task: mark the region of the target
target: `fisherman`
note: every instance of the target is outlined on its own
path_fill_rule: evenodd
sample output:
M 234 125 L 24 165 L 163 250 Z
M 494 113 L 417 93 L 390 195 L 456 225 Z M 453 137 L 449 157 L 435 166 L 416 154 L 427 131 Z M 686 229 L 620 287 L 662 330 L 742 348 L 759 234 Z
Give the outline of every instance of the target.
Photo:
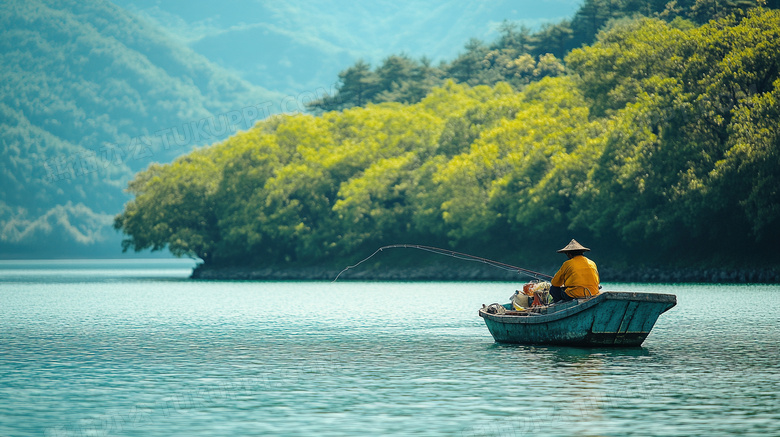
M 600 282 L 596 264 L 582 254 L 589 250 L 573 239 L 569 244 L 556 252 L 566 254 L 568 258 L 551 280 L 550 294 L 552 295 L 554 302 L 562 302 L 591 297 L 599 294 Z

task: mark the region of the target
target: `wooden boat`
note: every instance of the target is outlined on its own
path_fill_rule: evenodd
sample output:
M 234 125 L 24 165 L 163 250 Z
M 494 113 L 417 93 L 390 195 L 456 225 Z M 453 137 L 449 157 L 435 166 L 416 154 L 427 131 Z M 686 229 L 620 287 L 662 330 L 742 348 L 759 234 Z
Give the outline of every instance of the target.
M 495 341 L 502 343 L 541 345 L 596 346 L 640 346 L 650 332 L 659 316 L 676 305 L 676 295 L 630 292 L 603 292 L 595 297 L 533 308 L 526 311 L 515 311 L 507 310 L 507 306 L 493 305 L 479 309 L 479 316 L 483 318 Z

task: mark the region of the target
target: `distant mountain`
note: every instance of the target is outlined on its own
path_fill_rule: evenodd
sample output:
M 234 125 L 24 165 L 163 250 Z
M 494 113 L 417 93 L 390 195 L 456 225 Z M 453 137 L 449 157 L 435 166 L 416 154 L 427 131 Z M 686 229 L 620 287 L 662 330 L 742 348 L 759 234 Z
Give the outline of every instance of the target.
M 0 4 L 0 151 L 0 257 L 41 256 L 53 257 L 119 254 L 119 238 L 111 227 L 111 220 L 129 198 L 123 191 L 132 175 L 155 161 L 166 162 L 198 145 L 209 144 L 226 137 L 240 129 L 245 130 L 280 102 L 281 95 L 250 83 L 206 59 L 155 26 L 113 4 L 100 0 L 6 0 Z
M 571 0 L 547 0 L 542 2 L 529 0 L 470 0 L 455 2 L 446 0 L 416 1 L 411 0 L 356 2 L 347 3 L 334 0 L 293 0 L 281 2 L 246 0 L 234 0 L 226 7 L 203 0 L 188 1 L 180 0 L 112 0 L 117 4 L 158 23 L 196 51 L 222 66 L 237 71 L 245 80 L 294 96 L 333 85 L 341 71 L 361 58 L 374 67 L 391 54 L 405 54 L 413 58 L 427 57 L 435 62 L 454 59 L 472 37 L 490 41 L 497 37 L 500 24 L 506 19 L 535 29 L 546 23 L 551 23 L 573 17 L 582 2 Z

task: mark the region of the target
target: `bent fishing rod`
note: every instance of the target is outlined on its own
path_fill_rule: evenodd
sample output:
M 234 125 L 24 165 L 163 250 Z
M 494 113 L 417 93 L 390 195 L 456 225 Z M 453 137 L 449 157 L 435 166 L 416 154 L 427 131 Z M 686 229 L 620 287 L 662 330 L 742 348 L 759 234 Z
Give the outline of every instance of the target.
M 348 270 L 355 268 L 367 261 L 379 253 L 387 249 L 402 248 L 409 248 L 421 250 L 441 255 L 448 256 L 458 259 L 469 261 L 482 263 L 508 271 L 512 271 L 523 274 L 538 280 L 545 279 L 552 279 L 552 276 L 519 267 L 477 256 L 458 252 L 447 249 L 440 248 L 422 245 L 408 244 L 395 244 L 381 247 L 368 257 L 353 265 L 347 267 L 340 272 L 332 282 L 336 282 L 341 275 Z

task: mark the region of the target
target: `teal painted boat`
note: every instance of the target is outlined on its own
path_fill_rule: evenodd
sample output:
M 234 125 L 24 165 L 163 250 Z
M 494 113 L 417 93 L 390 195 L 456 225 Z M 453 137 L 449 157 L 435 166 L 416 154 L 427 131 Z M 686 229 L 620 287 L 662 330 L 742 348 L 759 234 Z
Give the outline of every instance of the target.
M 676 305 L 676 296 L 668 294 L 625 292 L 603 292 L 595 297 L 533 308 L 526 311 L 511 311 L 500 305 L 483 306 L 479 311 L 495 341 L 501 343 L 537 345 L 598 346 L 640 346 L 647 337 L 660 315 Z

